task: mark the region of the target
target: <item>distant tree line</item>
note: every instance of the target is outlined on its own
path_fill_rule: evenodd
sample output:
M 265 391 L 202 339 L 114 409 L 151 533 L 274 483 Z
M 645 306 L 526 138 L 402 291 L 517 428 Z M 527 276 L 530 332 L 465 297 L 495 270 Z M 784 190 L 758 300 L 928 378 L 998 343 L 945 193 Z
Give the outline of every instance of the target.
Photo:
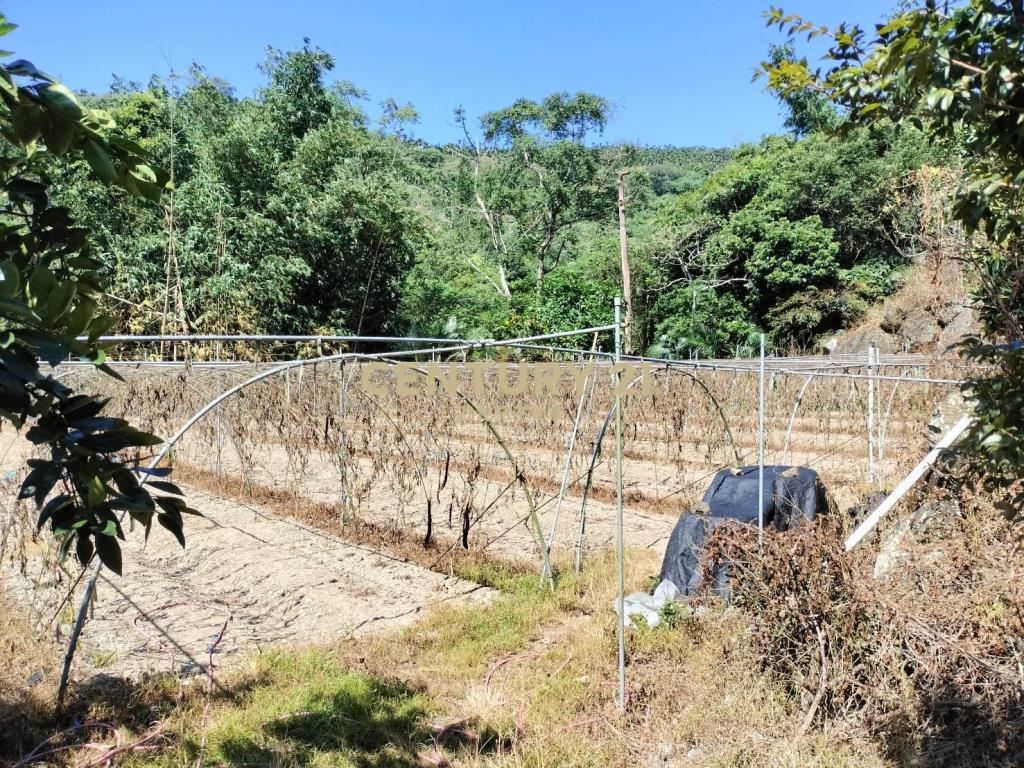
M 640 348 L 677 355 L 749 352 L 761 330 L 782 346 L 804 347 L 854 321 L 871 303 L 895 290 L 912 251 L 911 237 L 916 209 L 903 203 L 905 177 L 923 164 L 946 162 L 943 153 L 911 127 L 862 129 L 832 138 L 839 114 L 827 101 L 805 93 L 786 94 L 790 133 L 736 148 L 643 147 L 600 143 L 611 112 L 607 100 L 589 93 L 554 93 L 536 102 L 527 98 L 474 119 L 459 110 L 452 142 L 437 147 L 415 139 L 416 109 L 388 98 L 374 124 L 363 109 L 367 95 L 353 84 L 329 79 L 335 63 L 328 53 L 308 45 L 292 52 L 268 51 L 264 85 L 253 97 L 237 98 L 230 85 L 195 66 L 185 74 L 153 79 L 146 87 L 118 79 L 104 95 L 82 95 L 83 102 L 109 111 L 125 134 L 148 151 L 172 176 L 173 189 L 158 205 L 127 197 L 93 177 L 84 159 L 54 158 L 49 167 L 54 193 L 79 221 L 88 221 L 108 300 L 124 332 L 408 333 L 469 337 L 519 335 L 608 322 L 612 297 L 620 291 L 614 172 L 630 169 L 627 203 L 634 286 L 635 338 Z M 777 63 L 792 57 L 792 48 L 777 48 L 772 55 Z

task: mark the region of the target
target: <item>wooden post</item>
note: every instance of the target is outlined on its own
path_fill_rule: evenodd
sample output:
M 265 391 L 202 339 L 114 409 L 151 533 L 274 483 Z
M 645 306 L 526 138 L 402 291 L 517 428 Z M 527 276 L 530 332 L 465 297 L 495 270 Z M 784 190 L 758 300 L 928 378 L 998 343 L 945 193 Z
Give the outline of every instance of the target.
M 626 225 L 625 190 L 625 177 L 630 172 L 626 171 L 617 171 L 619 232 L 622 279 L 625 302 L 624 343 L 625 353 L 630 356 L 636 352 L 633 342 L 633 308 L 631 286 L 631 276 L 628 255 L 628 243 Z

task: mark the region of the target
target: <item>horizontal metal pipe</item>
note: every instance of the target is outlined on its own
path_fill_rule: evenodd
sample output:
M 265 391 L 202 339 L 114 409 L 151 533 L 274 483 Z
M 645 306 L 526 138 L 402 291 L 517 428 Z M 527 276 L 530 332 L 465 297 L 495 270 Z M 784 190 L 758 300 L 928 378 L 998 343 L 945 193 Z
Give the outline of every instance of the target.
M 121 343 L 204 342 L 214 341 L 229 342 L 346 342 L 417 343 L 459 343 L 467 340 L 454 338 L 409 337 L 387 336 L 314 335 L 237 335 L 198 334 L 194 335 L 112 335 L 99 337 L 96 341 L 100 343 Z M 88 337 L 81 336 L 76 340 L 87 341 Z
M 392 343 L 461 343 L 485 345 L 489 346 L 542 340 L 589 334 L 614 330 L 614 324 L 581 329 L 569 330 L 507 340 L 495 339 L 481 339 L 473 340 L 454 338 L 379 336 L 337 335 L 260 335 L 202 334 L 180 335 L 110 335 L 98 337 L 97 343 L 140 343 L 230 341 L 243 342 L 337 342 L 348 341 Z M 88 341 L 88 337 L 80 336 L 77 340 Z

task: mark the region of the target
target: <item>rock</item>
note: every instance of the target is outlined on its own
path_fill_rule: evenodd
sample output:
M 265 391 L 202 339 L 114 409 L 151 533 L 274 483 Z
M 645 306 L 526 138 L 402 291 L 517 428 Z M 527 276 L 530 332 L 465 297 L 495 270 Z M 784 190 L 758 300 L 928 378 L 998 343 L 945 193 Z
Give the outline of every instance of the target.
M 931 313 L 924 309 L 915 309 L 907 312 L 906 316 L 899 329 L 899 334 L 903 341 L 903 349 L 910 351 L 914 351 L 921 347 L 935 342 L 939 335 L 940 331 L 938 323 Z
M 959 390 L 951 391 L 935 410 L 925 429 L 925 435 L 931 448 L 964 416 L 973 410 L 970 404 Z
M 938 319 L 940 327 L 945 328 L 951 324 L 963 313 L 971 311 L 970 305 L 962 302 L 956 302 L 943 307 L 939 314 Z
M 960 506 L 954 499 L 934 499 L 924 503 L 912 514 L 900 520 L 884 541 L 875 562 L 874 575 L 875 579 L 881 579 L 897 568 L 905 565 L 910 556 L 906 546 L 908 540 L 922 541 L 949 536 L 955 531 L 960 517 Z M 942 556 L 939 550 L 923 554 L 923 562 L 930 564 Z
M 903 518 L 890 533 L 881 546 L 875 562 L 874 573 L 875 579 L 881 579 L 899 566 L 905 564 L 908 554 L 903 545 L 906 537 L 911 531 L 911 518 Z
M 961 509 L 959 503 L 954 499 L 936 499 L 925 502 L 912 515 L 910 521 L 911 528 L 917 536 L 941 537 L 949 535 L 957 528 L 961 515 Z
M 906 308 L 894 302 L 890 302 L 885 305 L 879 325 L 882 330 L 890 334 L 898 334 L 907 316 L 907 312 Z
M 937 347 L 940 354 L 951 354 L 957 351 L 956 345 L 966 337 L 976 332 L 977 329 L 973 311 L 968 307 L 956 306 L 957 312 L 948 316 L 948 321 L 944 324 L 938 339 Z
M 850 354 L 865 353 L 869 344 L 873 343 L 881 354 L 889 354 L 900 351 L 900 342 L 898 338 L 878 328 L 869 327 L 855 331 L 842 337 L 835 349 L 836 354 Z
M 818 345 L 822 351 L 828 354 L 832 354 L 836 349 L 840 341 L 840 335 L 834 335 L 818 341 Z

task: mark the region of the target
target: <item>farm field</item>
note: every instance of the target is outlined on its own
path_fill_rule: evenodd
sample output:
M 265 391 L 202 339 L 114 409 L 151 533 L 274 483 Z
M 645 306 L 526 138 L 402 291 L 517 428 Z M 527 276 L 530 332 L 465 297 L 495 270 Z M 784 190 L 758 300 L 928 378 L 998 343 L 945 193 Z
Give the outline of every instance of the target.
M 0 14 L 0 581 L 0 768 L 1021 768 L 1024 757 L 1024 0 L 758 4 L 344 3 L 35 3 Z
M 192 505 L 204 515 L 189 526 L 185 551 L 166 535 L 130 544 L 138 577 L 123 581 L 103 575 L 81 658 L 100 660 L 106 673 L 181 672 L 200 674 L 209 664 L 211 642 L 219 665 L 274 643 L 331 641 L 410 623 L 428 606 L 449 601 L 486 599 L 489 590 L 458 578 L 466 561 L 495 561 L 539 573 L 541 551 L 523 483 L 527 486 L 545 539 L 554 531 L 551 558 L 570 570 L 577 546 L 586 560 L 611 550 L 615 539 L 614 434 L 606 434 L 587 487 L 594 445 L 611 405 L 610 367 L 563 363 L 557 407 L 539 416 L 531 408 L 532 386 L 521 396 L 502 396 L 489 378 L 483 399 L 474 400 L 488 421 L 440 385 L 411 397 L 397 397 L 393 381 L 376 382 L 384 394 L 362 390 L 359 366 L 349 364 L 342 380 L 337 363 L 295 369 L 247 387 L 205 417 L 174 446 L 170 459 Z M 627 400 L 624 453 L 624 527 L 626 547 L 660 560 L 679 513 L 695 504 L 717 469 L 757 461 L 757 375 L 750 371 L 683 370 L 663 372 Z M 866 480 L 865 379 L 776 375 L 770 377 L 765 459 L 807 465 L 819 471 L 840 509 L 851 508 L 871 486 Z M 121 367 L 127 382 L 114 386 L 95 376 L 88 384 L 112 396 L 110 413 L 128 415 L 147 428 L 168 435 L 218 393 L 254 374 L 254 367 Z M 922 425 L 950 387 L 901 381 L 951 370 L 948 361 L 920 369 L 881 368 L 877 385 L 876 416 L 886 435 L 881 466 L 887 478 L 896 478 L 927 449 Z M 69 582 L 45 553 L 31 546 L 8 569 L 8 585 L 42 617 L 63 599 Z M 2 468 L 11 476 L 24 463 L 25 444 L 10 441 Z M 557 502 L 577 409 L 581 414 L 562 505 Z M 462 374 L 458 391 L 474 398 L 472 380 Z M 586 388 L 576 385 L 570 371 L 589 374 Z M 579 537 L 584 490 L 587 496 L 585 532 Z M 19 528 L 29 530 L 28 511 Z

